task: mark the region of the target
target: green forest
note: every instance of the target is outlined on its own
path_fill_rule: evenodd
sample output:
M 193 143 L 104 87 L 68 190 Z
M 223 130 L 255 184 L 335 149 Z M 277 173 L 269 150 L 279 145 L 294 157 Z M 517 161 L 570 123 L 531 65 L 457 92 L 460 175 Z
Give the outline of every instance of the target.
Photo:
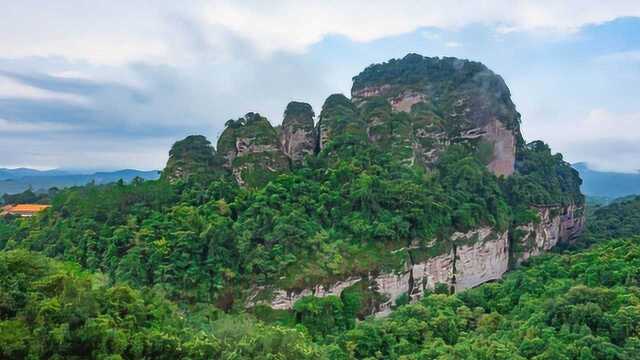
M 0 357 L 5 359 L 48 358 L 68 359 L 79 358 L 111 359 L 162 358 L 212 359 L 618 359 L 636 359 L 640 348 L 640 238 L 635 228 L 640 198 L 600 208 L 590 220 L 587 236 L 598 238 L 593 247 L 542 256 L 509 274 L 501 281 L 452 295 L 439 288 L 416 304 L 400 305 L 388 318 L 354 321 L 358 295 L 307 299 L 296 304 L 292 317 L 274 317 L 257 320 L 255 315 L 238 311 L 225 313 L 211 304 L 175 302 L 163 286 L 134 286 L 124 281 L 113 283 L 106 274 L 93 271 L 78 263 L 50 259 L 38 252 L 20 249 L 0 251 Z M 4 220 L 0 236 L 6 240 L 8 232 L 26 232 L 24 222 Z
M 132 285 L 161 288 L 170 298 L 190 303 L 209 302 L 225 310 L 242 305 L 243 292 L 248 284 L 273 284 L 283 288 L 295 289 L 352 275 L 394 269 L 402 266 L 404 253 L 389 251 L 409 245 L 414 240 L 439 239 L 436 251 L 452 246 L 447 237 L 454 231 L 463 231 L 486 225 L 499 229 L 536 219 L 527 206 L 534 204 L 583 202 L 572 169 L 544 145 L 526 150 L 521 172 L 506 179 L 494 177 L 476 157 L 471 147 L 460 144 L 448 148 L 441 158 L 435 171 L 426 171 L 418 167 L 408 168 L 375 148 L 362 145 L 355 156 L 313 159 L 289 173 L 282 174 L 262 188 L 245 188 L 226 177 L 205 181 L 199 176 L 173 183 L 164 180 L 77 187 L 60 191 L 51 199 L 52 209 L 32 219 L 7 221 L 0 227 L 0 249 L 24 249 L 38 252 L 56 259 L 76 262 L 87 270 L 103 272 L 111 283 L 124 282 Z M 573 193 L 562 190 L 572 186 Z

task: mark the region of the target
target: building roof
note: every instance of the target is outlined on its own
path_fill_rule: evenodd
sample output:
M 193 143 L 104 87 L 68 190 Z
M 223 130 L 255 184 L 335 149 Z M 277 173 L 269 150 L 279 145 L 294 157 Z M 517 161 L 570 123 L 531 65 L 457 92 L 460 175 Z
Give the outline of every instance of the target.
M 17 214 L 26 213 L 34 213 L 42 211 L 50 207 L 50 205 L 32 204 L 17 204 L 13 205 L 2 206 L 0 213 L 5 214 L 12 214 L 19 213 Z
M 10 211 L 15 212 L 36 212 L 41 211 L 49 207 L 50 207 L 50 205 L 30 204 L 15 204 L 10 210 Z

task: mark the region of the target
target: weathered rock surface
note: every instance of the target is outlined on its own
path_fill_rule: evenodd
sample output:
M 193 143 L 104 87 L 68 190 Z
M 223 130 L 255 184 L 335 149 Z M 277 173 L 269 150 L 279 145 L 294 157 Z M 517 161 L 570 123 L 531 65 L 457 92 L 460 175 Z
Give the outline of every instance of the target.
M 483 139 L 493 147 L 492 157 L 488 165 L 487 165 L 490 171 L 499 176 L 501 175 L 508 176 L 512 175 L 514 171 L 515 158 L 516 152 L 516 137 L 512 131 L 507 129 L 504 124 L 496 120 L 492 120 L 484 128 Z
M 379 305 L 375 316 L 383 316 L 391 312 L 396 299 L 406 293 L 412 301 L 419 300 L 427 289 L 434 289 L 437 283 L 451 285 L 454 277 L 454 271 L 455 257 L 453 249 L 440 255 L 435 256 L 423 261 L 415 263 L 409 263 L 407 271 L 400 274 L 387 273 L 376 276 L 373 280 L 376 285 L 376 290 L 387 297 L 387 301 Z
M 509 268 L 509 241 L 508 232 L 500 233 L 496 233 L 490 228 L 481 228 L 477 230 L 464 234 L 456 232 L 453 236 L 455 241 L 457 242 L 463 239 L 464 245 L 460 245 L 456 247 L 455 278 L 454 286 L 456 291 L 460 291 L 466 289 L 474 287 L 486 282 L 502 278 L 502 276 Z
M 411 161 L 430 166 L 449 143 L 460 141 L 484 142 L 490 149 L 490 158 L 486 160 L 488 168 L 497 175 L 511 175 L 514 171 L 516 146 L 521 136 L 519 128 L 520 116 L 510 98 L 510 92 L 501 77 L 497 75 L 480 63 L 453 58 L 430 58 L 410 53 L 405 58 L 371 66 L 355 77 L 351 94 L 353 103 L 360 107 L 366 106 L 368 102 L 381 98 L 389 102 L 394 112 L 403 112 L 411 114 L 413 123 L 410 148 L 412 152 Z
M 338 295 L 346 288 L 360 281 L 367 281 L 372 284 L 375 291 L 385 296 L 387 300 L 378 306 L 376 314 L 383 315 L 391 311 L 392 306 L 401 295 L 407 294 L 413 302 L 422 297 L 426 289 L 434 289 L 439 282 L 459 291 L 473 287 L 488 281 L 500 279 L 509 266 L 509 241 L 507 232 L 497 234 L 490 228 L 483 227 L 479 229 L 465 233 L 454 233 L 451 240 L 460 245 L 439 255 L 432 256 L 424 260 L 414 262 L 409 256 L 404 271 L 397 273 L 383 273 L 370 276 L 366 278 L 354 277 L 327 287 L 319 286 L 295 292 L 290 292 L 283 290 L 277 290 L 273 292 L 273 298 L 269 303 L 272 308 L 281 309 L 290 309 L 296 301 L 305 296 L 310 295 L 319 296 Z
M 289 161 L 286 155 L 282 152 L 277 131 L 271 125 L 268 120 L 256 113 L 248 113 L 245 117 L 227 122 L 227 126 L 218 141 L 218 152 L 223 160 L 223 166 L 231 171 L 236 180 L 240 185 L 257 186 L 264 184 L 276 174 L 289 169 Z
M 563 207 L 557 206 L 537 207 L 539 221 L 535 223 L 530 223 L 516 228 L 513 235 L 516 247 L 514 257 L 515 264 L 519 264 L 531 257 L 536 256 L 555 247 L 559 243 L 572 243 L 583 230 L 585 222 L 584 208 L 573 205 Z
M 294 162 L 299 162 L 303 160 L 305 156 L 314 154 L 316 146 L 316 138 L 313 119 L 314 113 L 311 106 L 307 103 L 295 102 L 290 102 L 285 111 L 280 136 L 280 141 L 283 152 Z
M 303 297 L 312 295 L 318 297 L 323 297 L 331 295 L 339 296 L 343 290 L 353 285 L 361 280 L 359 276 L 341 281 L 337 282 L 330 287 L 326 287 L 322 285 L 317 285 L 312 288 L 303 290 L 299 292 L 288 291 L 284 290 L 277 290 L 273 292 L 273 299 L 270 306 L 275 309 L 292 309 L 294 303 Z

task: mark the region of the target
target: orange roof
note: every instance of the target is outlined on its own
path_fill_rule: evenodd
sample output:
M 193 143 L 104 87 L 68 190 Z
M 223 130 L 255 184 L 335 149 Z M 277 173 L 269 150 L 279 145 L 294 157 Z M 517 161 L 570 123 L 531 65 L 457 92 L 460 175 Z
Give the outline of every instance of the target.
M 46 209 L 51 206 L 49 205 L 31 204 L 17 204 L 4 211 L 6 211 L 12 213 L 33 213 L 41 211 Z

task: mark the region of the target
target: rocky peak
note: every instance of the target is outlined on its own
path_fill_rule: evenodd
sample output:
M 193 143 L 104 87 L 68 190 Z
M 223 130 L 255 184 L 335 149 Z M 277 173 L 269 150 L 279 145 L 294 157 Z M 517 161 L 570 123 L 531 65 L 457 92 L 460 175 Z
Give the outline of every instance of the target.
M 316 139 L 313 118 L 315 115 L 311 106 L 306 103 L 293 101 L 288 104 L 285 111 L 280 133 L 280 141 L 283 152 L 294 162 L 299 162 L 303 160 L 305 156 L 314 154 L 316 146 Z
M 210 177 L 219 171 L 220 167 L 216 159 L 216 153 L 210 142 L 203 135 L 190 135 L 184 139 L 176 142 L 172 147 L 169 153 L 169 158 L 162 174 L 162 178 L 174 182 L 178 180 L 185 180 L 190 177 Z
M 502 78 L 480 63 L 456 58 L 430 58 L 415 54 L 410 54 L 401 59 L 394 59 L 382 64 L 371 65 L 353 79 L 352 102 L 361 108 L 369 102 L 382 98 L 389 103 L 393 112 L 409 113 L 412 118 L 412 157 L 427 166 L 437 160 L 439 153 L 451 142 L 469 141 L 477 145 L 479 152 L 484 152 L 488 168 L 498 175 L 511 175 L 514 170 L 516 145 L 521 143 L 519 124 L 520 116 L 510 98 L 510 92 Z
M 289 169 L 289 161 L 281 149 L 278 133 L 271 125 L 266 118 L 257 113 L 247 113 L 244 117 L 234 120 L 230 120 L 226 123 L 226 127 L 218 141 L 218 152 L 222 158 L 223 166 L 231 171 L 240 185 L 257 186 L 265 184 L 274 174 Z
M 328 97 L 323 105 L 316 131 L 318 151 L 322 151 L 330 141 L 335 140 L 338 136 L 346 137 L 350 136 L 363 137 L 366 131 L 366 126 L 358 115 L 357 109 L 351 101 L 351 100 L 342 94 L 333 94 Z

